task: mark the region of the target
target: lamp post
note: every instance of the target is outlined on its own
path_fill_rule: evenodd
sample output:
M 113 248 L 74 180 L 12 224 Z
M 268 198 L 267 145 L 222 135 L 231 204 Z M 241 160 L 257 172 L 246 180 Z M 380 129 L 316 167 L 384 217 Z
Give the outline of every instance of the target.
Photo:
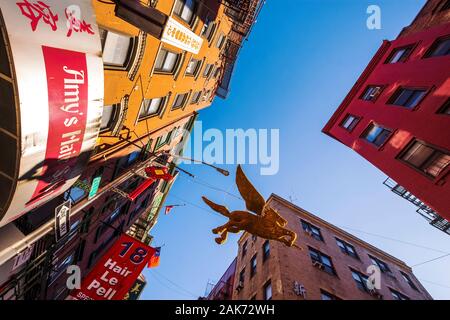
M 164 152 L 172 157 L 173 157 L 178 159 L 190 161 L 203 164 L 204 165 L 208 166 L 214 169 L 220 173 L 225 176 L 229 176 L 230 175 L 229 171 L 226 170 L 213 165 L 209 163 L 205 162 L 201 160 L 198 160 L 181 156 L 172 154 L 169 151 Z

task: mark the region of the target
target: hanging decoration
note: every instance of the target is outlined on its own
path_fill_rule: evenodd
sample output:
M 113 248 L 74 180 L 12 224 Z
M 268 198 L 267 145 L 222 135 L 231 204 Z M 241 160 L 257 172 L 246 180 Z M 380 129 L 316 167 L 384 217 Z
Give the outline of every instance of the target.
M 280 216 L 276 210 L 267 205 L 265 199 L 255 188 L 245 175 L 240 165 L 237 167 L 236 182 L 239 191 L 246 204 L 247 211 L 235 211 L 231 212 L 224 206 L 216 204 L 205 197 L 201 197 L 205 203 L 215 211 L 229 218 L 229 222 L 224 225 L 212 230 L 213 234 L 221 235 L 215 239 L 216 243 L 221 244 L 226 243 L 228 232 L 234 233 L 238 233 L 242 231 L 246 231 L 252 235 L 269 240 L 274 240 L 283 243 L 287 246 L 303 249 L 296 244 L 297 234 L 293 231 L 286 228 L 288 222 L 284 218 Z

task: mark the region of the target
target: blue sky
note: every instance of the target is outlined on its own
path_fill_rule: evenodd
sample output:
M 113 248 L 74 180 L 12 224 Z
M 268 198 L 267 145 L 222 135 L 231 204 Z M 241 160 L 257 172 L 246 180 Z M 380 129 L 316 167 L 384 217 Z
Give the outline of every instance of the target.
M 247 165 L 243 168 L 265 198 L 273 192 L 287 198 L 291 197 L 297 205 L 346 230 L 412 265 L 440 256 L 443 253 L 368 234 L 375 234 L 432 248 L 450 253 L 450 237 L 428 225 L 424 219 L 416 214 L 413 206 L 388 190 L 382 183 L 386 176 L 354 152 L 320 132 L 322 128 L 350 89 L 384 39 L 394 39 L 405 25 L 409 25 L 426 0 L 288 0 L 284 1 L 268 0 L 249 40 L 242 51 L 232 84 L 232 93 L 226 101 L 216 99 L 212 107 L 200 113 L 204 128 L 243 128 L 280 129 L 280 172 L 273 176 L 260 176 L 259 165 Z M 185 169 L 195 174 L 199 180 L 195 183 L 181 173 L 166 203 L 175 204 L 189 202 L 186 207 L 176 208 L 167 216 L 161 216 L 153 231 L 155 246 L 163 245 L 160 268 L 144 271 L 149 283 L 140 299 L 194 299 L 204 294 L 208 281 L 217 281 L 237 254 L 237 236 L 232 235 L 224 246 L 215 245 L 212 229 L 226 222 L 225 218 L 208 212 L 201 200 L 202 194 L 233 209 L 243 209 L 244 204 L 235 198 L 201 185 L 204 181 L 238 195 L 234 182 L 235 166 L 224 166 L 233 173 L 231 177 L 223 177 L 207 166 L 183 165 Z M 450 256 L 415 268 L 414 272 L 435 299 L 450 299 Z M 372 4 L 380 5 L 382 12 L 382 30 L 371 30 L 366 29 L 366 8 Z

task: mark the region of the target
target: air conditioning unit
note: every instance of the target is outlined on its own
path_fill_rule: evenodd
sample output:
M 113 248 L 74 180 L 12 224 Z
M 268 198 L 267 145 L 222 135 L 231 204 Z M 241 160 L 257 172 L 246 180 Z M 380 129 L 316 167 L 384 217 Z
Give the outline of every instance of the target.
M 313 266 L 318 268 L 320 269 L 324 269 L 324 265 L 320 262 L 318 261 L 314 261 L 313 264 Z
M 243 281 L 239 281 L 237 286 L 236 289 L 238 292 L 244 288 L 244 283 Z
M 313 232 L 312 231 L 308 229 L 309 230 L 305 230 L 305 233 L 311 237 L 313 236 Z

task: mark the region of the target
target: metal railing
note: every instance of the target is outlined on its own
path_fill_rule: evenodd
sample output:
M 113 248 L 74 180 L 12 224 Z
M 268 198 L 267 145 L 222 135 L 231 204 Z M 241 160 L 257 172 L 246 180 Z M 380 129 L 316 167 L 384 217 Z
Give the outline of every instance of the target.
M 221 55 L 223 63 L 218 79 L 218 83 L 215 89 L 216 95 L 223 99 L 227 98 L 230 91 L 230 85 L 236 61 L 243 43 L 248 37 L 265 2 L 264 0 L 221 0 L 220 3 L 226 7 L 225 13 L 231 21 L 232 25 L 230 33 L 227 36 L 227 41 Z
M 441 216 L 424 202 L 395 181 L 391 178 L 388 177 L 383 183 L 386 186 L 393 192 L 398 195 L 405 199 L 417 207 L 416 212 L 426 219 L 432 226 L 450 235 L 450 222 Z

